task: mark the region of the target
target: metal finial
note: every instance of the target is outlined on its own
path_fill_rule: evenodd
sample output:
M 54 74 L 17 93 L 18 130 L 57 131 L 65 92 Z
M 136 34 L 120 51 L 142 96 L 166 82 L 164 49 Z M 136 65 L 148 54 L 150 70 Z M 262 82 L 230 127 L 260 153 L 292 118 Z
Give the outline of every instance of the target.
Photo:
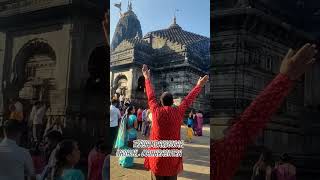
M 132 0 L 128 0 L 128 10 L 131 11 L 132 11 Z
M 175 9 L 174 14 L 173 24 L 176 25 L 177 24 L 176 21 L 176 12 L 180 12 L 179 11 L 178 9 Z

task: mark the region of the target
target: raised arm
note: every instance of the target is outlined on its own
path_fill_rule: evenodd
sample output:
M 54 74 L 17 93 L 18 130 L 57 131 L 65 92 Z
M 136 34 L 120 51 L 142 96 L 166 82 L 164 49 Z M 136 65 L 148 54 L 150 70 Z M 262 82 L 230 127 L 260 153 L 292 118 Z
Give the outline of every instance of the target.
M 150 78 L 150 69 L 145 65 L 144 64 L 142 70 L 145 80 L 146 94 L 147 94 L 149 109 L 150 107 L 151 111 L 153 111 L 157 108 L 159 107 L 159 106 L 156 99 L 154 90 L 151 83 Z
M 201 91 L 202 88 L 208 80 L 209 78 L 209 76 L 207 75 L 203 77 L 200 77 L 197 84 L 189 93 L 183 100 L 179 107 L 179 112 L 183 114 L 184 114 L 187 109 L 189 108 Z
M 298 79 L 314 62 L 314 57 L 317 52 L 314 45 L 307 44 L 296 53 L 291 50 L 290 49 L 283 61 L 280 69 L 280 73 L 256 98 L 240 117 L 240 118 L 229 130 L 224 139 L 213 143 L 211 147 L 211 161 L 213 165 L 211 171 L 214 178 L 213 179 L 217 180 L 221 177 L 228 177 L 232 178 L 239 165 L 248 145 L 255 140 L 258 135 L 267 124 L 272 116 L 280 106 L 285 98 L 289 93 L 293 85 L 293 81 Z

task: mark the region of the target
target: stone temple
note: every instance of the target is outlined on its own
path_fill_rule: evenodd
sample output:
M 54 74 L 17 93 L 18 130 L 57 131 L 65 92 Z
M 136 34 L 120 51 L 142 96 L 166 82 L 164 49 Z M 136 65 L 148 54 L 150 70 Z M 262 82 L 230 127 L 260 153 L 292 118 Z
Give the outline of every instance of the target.
M 269 0 L 226 0 L 212 2 L 211 20 L 213 24 L 212 43 L 212 52 L 211 81 L 211 100 L 212 104 L 211 125 L 211 138 L 218 139 L 223 136 L 231 122 L 229 120 L 240 114 L 258 94 L 275 76 L 279 71 L 281 61 L 289 48 L 297 48 L 308 42 L 316 42 L 319 37 L 320 28 L 319 23 L 319 14 L 320 3 L 315 1 Z M 253 165 L 258 160 L 257 151 L 259 146 L 264 146 L 272 150 L 276 159 L 283 153 L 288 153 L 293 157 L 293 161 L 297 168 L 298 179 L 309 180 L 320 178 L 320 168 L 316 165 L 319 159 L 320 143 L 319 123 L 320 111 L 320 76 L 320 63 L 316 62 L 312 70 L 297 82 L 295 87 L 278 112 L 258 139 L 254 147 L 250 147 L 247 157 L 243 162 L 238 174 L 234 179 L 250 179 Z
M 158 98 L 162 92 L 166 91 L 173 92 L 175 104 L 179 105 L 181 101 L 196 84 L 199 77 L 208 74 L 210 60 L 209 55 L 210 39 L 206 37 L 190 32 L 186 31 L 179 26 L 175 17 L 170 26 L 164 29 L 152 31 L 143 36 L 139 19 L 132 9 L 132 4 L 130 3 L 127 12 L 122 14 L 118 23 L 112 41 L 111 48 L 111 68 L 110 75 L 111 95 L 123 95 L 127 98 L 130 98 L 135 105 L 140 106 L 147 106 L 144 84 L 144 78 L 141 71 L 142 64 L 147 64 L 151 68 L 153 87 L 154 85 Z M 193 105 L 196 110 L 201 110 L 208 114 L 209 108 L 208 103 L 209 87 L 208 83 Z
M 107 7 L 107 3 L 103 1 L 86 0 L 82 1 L 56 0 L 5 0 L 0 2 L 0 80 L 1 84 L 0 89 L 1 104 L 0 113 L 4 116 L 8 111 L 8 99 L 18 96 L 22 99 L 26 116 L 31 109 L 30 105 L 32 101 L 40 100 L 50 105 L 46 115 L 46 120 L 62 122 L 66 127 L 74 132 L 85 132 L 95 136 L 102 133 L 106 117 L 106 100 L 100 97 L 106 97 L 106 92 L 108 61 L 108 52 L 102 27 L 101 22 Z

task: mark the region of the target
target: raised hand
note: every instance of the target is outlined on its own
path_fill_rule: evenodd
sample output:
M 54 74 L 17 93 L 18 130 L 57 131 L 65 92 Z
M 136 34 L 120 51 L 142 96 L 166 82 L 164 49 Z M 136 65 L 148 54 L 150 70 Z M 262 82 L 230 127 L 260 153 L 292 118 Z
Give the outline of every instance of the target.
M 201 85 L 199 86 L 203 87 L 209 79 L 209 76 L 207 75 L 203 76 L 205 77 L 200 77 L 197 83 L 197 85 Z
M 109 37 L 110 33 L 109 24 L 110 10 L 108 10 L 106 14 L 105 12 L 104 20 L 103 18 L 102 24 L 104 32 L 104 33 L 107 43 L 108 47 L 110 44 L 110 39 Z
M 150 70 L 147 65 L 144 64 L 142 70 L 143 75 L 145 79 L 150 79 Z
M 296 80 L 304 74 L 307 70 L 311 68 L 315 61 L 315 56 L 317 53 L 316 46 L 315 44 L 311 45 L 310 43 L 307 43 L 295 53 L 292 49 L 290 49 L 282 62 L 280 69 L 280 73 L 287 75 L 291 80 Z

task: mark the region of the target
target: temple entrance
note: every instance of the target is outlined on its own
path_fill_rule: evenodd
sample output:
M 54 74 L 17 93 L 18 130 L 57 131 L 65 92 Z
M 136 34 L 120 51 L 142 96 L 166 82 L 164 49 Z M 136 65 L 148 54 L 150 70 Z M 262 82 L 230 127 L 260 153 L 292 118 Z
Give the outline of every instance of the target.
M 120 100 L 120 101 L 126 98 L 130 98 L 128 96 L 128 91 L 127 93 L 128 87 L 127 88 L 128 84 L 127 86 L 128 81 L 126 76 L 124 75 L 120 75 L 115 79 L 114 83 L 115 85 L 113 89 L 113 94 L 116 98 Z
M 27 62 L 25 68 L 26 81 L 23 85 L 22 89 L 19 92 L 19 97 L 27 100 L 42 101 L 46 103 L 50 103 L 50 93 L 49 95 L 50 89 L 50 80 L 54 79 L 54 75 L 55 63 L 51 58 L 45 55 L 36 55 L 27 60 Z
M 54 50 L 51 47 L 45 40 L 41 39 L 34 39 L 25 44 L 20 50 L 15 58 L 13 71 L 10 77 L 10 85 L 6 93 L 8 95 L 7 98 L 16 97 L 20 97 L 24 106 L 24 110 L 27 118 L 31 109 L 33 101 L 41 101 L 45 103 L 50 106 L 51 102 L 50 95 L 54 90 L 55 84 L 55 79 L 56 57 Z

